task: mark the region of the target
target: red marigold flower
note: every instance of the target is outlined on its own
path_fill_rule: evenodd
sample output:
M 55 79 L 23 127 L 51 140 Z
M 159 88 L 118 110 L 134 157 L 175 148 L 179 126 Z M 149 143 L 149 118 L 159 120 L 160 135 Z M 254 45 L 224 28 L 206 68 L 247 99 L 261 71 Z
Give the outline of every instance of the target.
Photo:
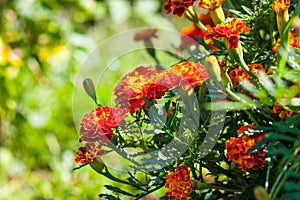
M 81 135 L 80 142 L 95 143 L 95 142 L 104 143 L 111 140 L 113 135 L 113 131 L 112 128 L 115 128 L 123 124 L 124 120 L 126 116 L 126 111 L 125 109 L 117 108 L 113 108 L 106 106 L 104 107 L 98 107 L 89 113 L 85 115 L 81 123 L 80 134 Z
M 180 199 L 181 200 L 185 200 L 189 199 L 186 197 L 192 192 L 191 183 L 192 179 L 190 177 L 190 172 L 187 166 L 185 165 L 177 168 L 174 172 L 170 172 L 167 176 L 166 178 L 166 182 L 165 187 L 169 189 L 167 193 L 167 197 L 168 195 L 169 199 L 174 200 Z
M 165 75 L 163 71 L 159 70 L 155 70 L 148 67 L 148 68 L 142 66 L 137 68 L 132 72 L 127 74 L 118 84 L 114 89 L 114 92 L 116 96 L 116 102 L 120 107 L 128 109 L 130 113 L 135 113 L 139 109 L 143 107 L 148 110 L 144 98 L 148 99 L 150 102 L 154 103 L 156 100 L 161 98 L 169 88 L 169 86 L 172 84 L 169 78 L 170 83 L 168 83 L 167 79 L 164 79 Z
M 225 0 L 199 0 L 198 5 L 198 7 L 207 9 L 212 10 L 213 10 L 221 6 Z
M 286 10 L 290 7 L 290 0 L 276 0 L 273 5 L 272 3 L 271 6 L 274 11 L 274 13 L 275 11 L 277 15 L 281 15 L 282 16 Z
M 300 43 L 298 39 L 298 37 L 297 37 L 295 32 L 290 32 L 289 35 L 289 40 L 288 42 L 291 47 L 299 49 L 300 47 Z M 276 53 L 278 52 L 278 50 L 280 43 L 281 40 L 279 38 L 272 49 L 273 52 Z
M 193 5 L 195 0 L 167 0 L 167 1 L 164 6 L 164 9 L 167 14 L 171 13 L 172 11 L 173 15 L 178 15 L 176 16 L 180 17 L 184 14 L 185 10 L 189 7 Z
M 263 168 L 266 166 L 264 148 L 250 154 L 249 153 L 248 151 L 254 146 L 255 146 L 258 141 L 262 140 L 265 134 L 265 132 L 257 132 L 252 135 L 247 135 L 240 137 L 231 137 L 226 143 L 227 158 L 230 162 L 230 160 L 234 162 L 236 167 L 242 169 L 243 171 L 247 171 L 247 169 L 251 169 L 255 170 Z M 251 125 L 246 125 L 248 126 L 243 126 L 237 131 L 239 135 L 244 132 L 250 129 L 255 128 L 255 126 Z
M 74 159 L 76 163 L 84 164 L 87 163 L 93 162 L 94 158 L 95 160 L 95 155 L 90 153 L 86 147 L 81 147 L 77 150 L 75 159 Z
M 206 69 L 203 65 L 197 63 L 189 62 L 184 62 L 173 66 L 173 68 L 169 70 L 170 75 L 171 74 L 173 73 L 176 77 L 176 73 L 178 77 L 174 79 L 180 82 L 177 83 L 185 90 L 189 90 L 195 87 L 196 86 L 200 85 L 205 81 L 210 78 L 210 77 Z
M 102 144 L 99 144 L 97 145 L 93 143 L 92 144 L 88 143 L 87 143 L 85 147 L 81 147 L 77 150 L 75 159 L 74 159 L 76 163 L 85 164 L 85 163 L 89 163 L 93 162 L 96 158 L 101 156 L 102 154 L 103 156 L 104 151 L 102 150 L 101 149 Z
M 248 80 L 252 77 L 241 68 L 239 67 L 230 71 L 229 74 L 228 74 L 232 82 L 234 89 L 237 90 L 239 85 L 242 81 L 250 81 Z M 260 64 L 250 64 L 248 65 L 249 69 L 253 72 L 253 74 L 257 76 L 257 71 L 258 71 L 263 74 L 267 74 L 266 73 L 262 65 Z M 243 86 L 240 91 L 241 93 L 245 93 L 246 90 Z
M 223 38 L 227 39 L 228 43 L 228 48 L 237 48 L 238 46 L 239 39 L 238 35 L 243 32 L 250 32 L 250 27 L 249 29 L 246 25 L 246 22 L 244 22 L 236 18 L 235 18 L 224 24 L 219 24 L 215 27 L 211 29 L 211 33 L 207 35 L 206 36 L 207 39 L 214 39 L 219 40 Z

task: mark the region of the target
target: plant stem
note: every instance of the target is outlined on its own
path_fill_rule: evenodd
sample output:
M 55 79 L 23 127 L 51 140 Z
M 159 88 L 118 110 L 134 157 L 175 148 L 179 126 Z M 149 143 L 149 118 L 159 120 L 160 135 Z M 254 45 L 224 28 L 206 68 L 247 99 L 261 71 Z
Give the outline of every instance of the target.
M 228 188 L 218 185 L 212 184 L 207 184 L 208 187 L 213 189 L 224 190 L 230 192 L 242 192 L 243 190 L 242 189 L 238 189 Z
M 148 191 L 145 193 L 141 195 L 137 196 L 136 200 L 140 199 L 145 196 L 163 187 L 165 185 L 163 184 L 161 185 L 160 185 L 153 189 Z
M 247 115 L 254 123 L 256 126 L 260 126 L 260 125 L 252 115 L 248 110 L 244 110 L 244 111 Z

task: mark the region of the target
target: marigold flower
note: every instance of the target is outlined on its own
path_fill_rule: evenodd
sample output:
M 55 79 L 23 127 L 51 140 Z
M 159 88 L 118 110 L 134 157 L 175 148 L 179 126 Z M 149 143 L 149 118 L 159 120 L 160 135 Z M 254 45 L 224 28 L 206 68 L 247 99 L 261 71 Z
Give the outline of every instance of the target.
M 171 13 L 172 11 L 173 15 L 178 15 L 176 16 L 181 17 L 188 8 L 189 7 L 193 5 L 195 0 L 167 0 L 167 1 L 164 6 L 164 9 L 167 14 Z
M 238 136 L 247 131 L 250 129 L 252 129 L 256 128 L 256 126 L 249 124 L 247 125 L 242 126 L 237 130 Z
M 290 6 L 290 0 L 276 0 L 273 5 L 272 3 L 271 6 L 274 11 L 274 13 L 275 11 L 277 15 L 282 15 L 280 16 L 284 15 L 284 12 L 287 11 Z
M 81 147 L 77 150 L 75 159 L 74 159 L 76 163 L 84 164 L 87 163 L 93 162 L 94 158 L 95 160 L 95 155 L 90 153 L 86 147 Z
M 157 29 L 153 28 L 148 28 L 144 30 L 135 34 L 134 39 L 136 41 L 148 41 L 152 39 L 152 38 L 156 38 L 158 37 L 157 34 Z
M 197 37 L 204 38 L 207 34 L 207 33 L 196 26 L 196 25 L 193 24 L 187 27 L 184 27 L 181 31 L 181 43 L 179 49 L 181 49 L 181 50 L 188 46 L 192 45 L 199 44 L 197 41 Z M 210 26 L 208 25 L 205 26 L 209 29 L 210 29 Z M 212 40 L 208 40 L 206 41 L 210 41 Z
M 299 49 L 300 47 L 300 41 L 299 43 L 298 37 L 297 37 L 295 32 L 290 32 L 289 35 L 289 40 L 288 42 L 291 47 Z M 276 53 L 278 52 L 278 49 L 280 45 L 280 41 L 281 41 L 279 38 L 272 49 L 273 52 Z
M 199 0 L 198 5 L 198 7 L 207 9 L 212 10 L 213 10 L 221 6 L 225 0 Z
M 214 25 L 214 23 L 211 17 L 210 13 L 205 13 L 207 14 L 201 14 L 198 16 L 199 20 L 200 21 L 205 25 L 209 25 L 209 27 L 213 27 Z
M 244 22 L 236 18 L 235 18 L 224 24 L 219 24 L 215 27 L 211 29 L 211 33 L 207 35 L 206 36 L 207 39 L 214 39 L 219 40 L 223 38 L 227 39 L 228 43 L 228 48 L 233 49 L 231 48 L 236 48 L 238 47 L 239 39 L 238 35 L 243 32 L 250 32 L 250 27 L 249 29 L 246 25 L 246 22 Z
M 225 0 L 199 0 L 198 7 L 202 8 L 209 9 L 209 12 L 211 16 L 214 25 L 216 25 L 222 23 L 225 19 L 225 14 L 221 6 L 222 4 Z
M 190 177 L 190 173 L 188 167 L 185 165 L 177 168 L 174 172 L 170 172 L 167 176 L 166 178 L 166 182 L 165 187 L 169 189 L 167 193 L 167 196 L 172 200 L 178 200 L 178 199 L 182 200 L 186 200 L 188 199 L 187 196 L 192 192 L 191 183 L 192 179 Z
M 118 84 L 114 89 L 114 92 L 116 97 L 115 101 L 120 107 L 128 109 L 130 113 L 135 113 L 139 109 L 143 107 L 144 109 L 148 109 L 145 102 L 144 98 L 148 99 L 149 101 L 154 103 L 156 100 L 161 98 L 169 88 L 168 81 L 163 79 L 164 73 L 160 70 L 156 70 L 142 66 L 137 68 L 132 72 L 127 74 Z
M 254 146 L 255 146 L 258 141 L 262 140 L 265 134 L 265 132 L 257 132 L 252 135 L 247 135 L 240 137 L 232 137 L 227 141 L 226 142 L 227 159 L 234 162 L 236 167 L 242 169 L 243 171 L 247 171 L 247 169 L 251 169 L 255 170 L 263 168 L 266 166 L 264 148 L 250 154 L 249 153 L 248 151 Z M 246 125 L 248 126 L 243 126 L 237 131 L 240 136 L 243 132 L 244 132 L 250 129 L 255 128 L 255 126 L 251 125 Z
M 169 71 L 174 74 L 174 73 L 177 74 L 178 78 L 176 78 L 178 79 L 174 78 L 179 81 L 178 85 L 179 85 L 185 90 L 189 90 L 195 87 L 196 86 L 200 85 L 205 81 L 210 78 L 210 77 L 206 69 L 203 65 L 197 63 L 189 62 L 184 62 L 174 66 Z
M 277 102 L 275 102 L 275 104 L 272 109 L 272 113 L 278 115 L 281 120 L 282 120 L 287 117 L 290 117 L 293 113 L 293 111 L 292 110 L 288 110 L 286 109 Z
M 80 142 L 84 141 L 88 143 L 93 143 L 97 142 L 101 144 L 111 140 L 113 135 L 113 131 L 112 129 L 122 125 L 126 116 L 126 111 L 125 109 L 117 108 L 113 108 L 106 106 L 104 107 L 98 107 L 89 113 L 85 115 L 81 123 L 80 134 L 81 135 Z
M 237 90 L 239 85 L 242 81 L 250 81 L 248 80 L 252 77 L 241 68 L 239 67 L 230 71 L 229 74 L 228 74 L 232 82 L 234 89 Z M 262 65 L 260 64 L 250 64 L 248 65 L 249 69 L 253 72 L 253 74 L 257 76 L 257 71 L 258 71 L 263 74 L 267 74 L 266 73 Z M 244 93 L 246 90 L 243 86 L 240 91 L 242 93 Z

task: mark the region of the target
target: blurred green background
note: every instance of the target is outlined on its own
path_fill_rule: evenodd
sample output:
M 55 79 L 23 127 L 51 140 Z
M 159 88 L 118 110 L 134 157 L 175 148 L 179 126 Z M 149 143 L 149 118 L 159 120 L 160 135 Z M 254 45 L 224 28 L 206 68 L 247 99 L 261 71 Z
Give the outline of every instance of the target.
M 78 139 L 79 137 L 75 128 L 72 111 L 72 98 L 74 86 L 74 82 L 82 64 L 94 48 L 101 42 L 117 33 L 135 28 L 150 26 L 177 29 L 172 22 L 174 20 L 186 22 L 164 14 L 162 7 L 164 0 L 79 0 L 75 1 L 63 0 L 0 0 L 0 106 L 0 199 L 97 199 L 97 195 L 101 192 L 105 192 L 102 184 L 107 184 L 106 180 L 88 167 L 72 172 L 72 170 L 76 165 L 73 160 L 75 152 L 79 146 Z M 110 102 L 111 96 L 102 94 L 101 101 Z M 178 22 L 176 26 L 181 26 Z

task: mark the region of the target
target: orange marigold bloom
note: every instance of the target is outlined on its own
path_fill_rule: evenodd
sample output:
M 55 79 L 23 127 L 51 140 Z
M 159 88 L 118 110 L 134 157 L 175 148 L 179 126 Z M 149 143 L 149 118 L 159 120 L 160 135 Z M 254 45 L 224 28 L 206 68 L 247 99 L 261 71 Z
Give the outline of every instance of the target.
M 282 120 L 286 117 L 290 117 L 293 113 L 293 111 L 292 110 L 288 110 L 283 107 L 277 102 L 276 102 L 274 106 L 273 105 L 272 113 L 278 115 L 281 120 Z
M 166 178 L 166 182 L 165 187 L 169 189 L 167 193 L 167 196 L 172 200 L 185 200 L 189 199 L 186 197 L 192 192 L 191 183 L 192 179 L 190 177 L 190 173 L 188 167 L 185 165 L 177 168 L 174 172 L 170 172 L 167 176 Z
M 248 152 L 251 148 L 255 146 L 258 141 L 262 140 L 265 134 L 265 132 L 257 132 L 252 135 L 247 135 L 240 137 L 231 137 L 226 143 L 227 158 L 230 162 L 230 160 L 234 162 L 236 167 L 242 169 L 243 171 L 247 171 L 247 169 L 251 169 L 255 170 L 263 168 L 266 166 L 264 148 L 250 154 Z M 250 129 L 255 128 L 255 126 L 251 125 L 246 125 L 248 126 L 243 126 L 237 131 L 239 135 L 244 132 Z
M 243 80 L 246 81 L 250 81 L 248 80 L 252 77 L 241 68 L 239 67 L 230 71 L 229 74 L 228 74 L 232 82 L 234 89 L 237 90 L 239 85 Z M 254 75 L 257 75 L 257 71 L 258 71 L 263 74 L 267 74 L 266 73 L 262 65 L 260 64 L 249 64 L 248 66 L 251 71 L 252 71 Z M 247 90 L 246 89 L 242 87 L 240 92 L 243 93 Z
M 188 62 L 184 62 L 173 66 L 173 68 L 169 70 L 170 73 L 177 74 L 178 78 L 173 79 L 180 82 L 177 83 L 185 90 L 189 90 L 195 87 L 196 86 L 200 85 L 205 81 L 210 78 L 209 74 L 204 66 L 198 63 Z
M 223 38 L 227 39 L 228 43 L 228 48 L 237 48 L 238 46 L 239 39 L 238 35 L 243 32 L 250 32 L 250 27 L 249 29 L 246 25 L 246 22 L 244 22 L 236 18 L 235 18 L 224 24 L 219 24 L 215 27 L 211 29 L 211 33 L 207 35 L 206 36 L 207 39 L 214 39 L 219 40 L 222 38 Z
M 111 140 L 113 135 L 113 131 L 112 129 L 122 125 L 127 114 L 125 109 L 117 108 L 113 108 L 106 106 L 104 107 L 98 107 L 89 113 L 85 115 L 81 123 L 80 134 L 81 135 L 80 142 L 84 141 L 88 143 L 93 143 L 97 142 L 101 144 Z
M 257 127 L 255 126 L 250 124 L 248 125 L 242 126 L 237 130 L 238 136 L 250 129 L 253 129 Z
M 272 3 L 271 6 L 274 11 L 274 13 L 275 11 L 277 15 L 283 15 L 286 10 L 290 7 L 290 0 L 276 0 L 273 5 Z
M 181 44 L 179 48 L 179 49 L 183 49 L 188 46 L 192 45 L 199 44 L 197 41 L 197 37 L 204 38 L 207 34 L 207 33 L 196 26 L 196 25 L 193 24 L 187 27 L 184 27 L 181 31 Z M 209 29 L 210 29 L 210 26 L 208 25 L 205 26 Z
M 298 37 L 297 37 L 295 32 L 290 32 L 289 35 L 289 42 L 288 42 L 291 47 L 299 49 L 300 47 L 300 43 L 298 39 Z M 279 38 L 272 49 L 273 52 L 276 53 L 278 52 L 278 49 L 280 44 L 280 40 Z
M 225 0 L 199 0 L 198 5 L 198 7 L 207 9 L 212 10 L 213 10 L 221 6 Z
M 134 39 L 136 41 L 148 41 L 152 39 L 150 38 L 155 38 L 159 37 L 157 35 L 157 29 L 153 28 L 149 28 L 147 29 L 142 31 L 135 34 Z
M 163 79 L 164 73 L 160 70 L 156 70 L 141 66 L 137 68 L 132 72 L 127 74 L 118 84 L 114 89 L 114 92 L 116 97 L 115 101 L 120 107 L 128 109 L 130 113 L 135 113 L 139 109 L 143 107 L 144 109 L 148 109 L 145 102 L 144 98 L 148 99 L 150 102 L 154 103 L 156 100 L 161 98 L 169 88 L 168 83 Z
M 167 0 L 167 1 L 164 6 L 164 9 L 167 14 L 171 13 L 172 11 L 173 15 L 178 15 L 176 16 L 181 17 L 184 13 L 187 8 L 188 10 L 188 7 L 193 6 L 195 0 Z

